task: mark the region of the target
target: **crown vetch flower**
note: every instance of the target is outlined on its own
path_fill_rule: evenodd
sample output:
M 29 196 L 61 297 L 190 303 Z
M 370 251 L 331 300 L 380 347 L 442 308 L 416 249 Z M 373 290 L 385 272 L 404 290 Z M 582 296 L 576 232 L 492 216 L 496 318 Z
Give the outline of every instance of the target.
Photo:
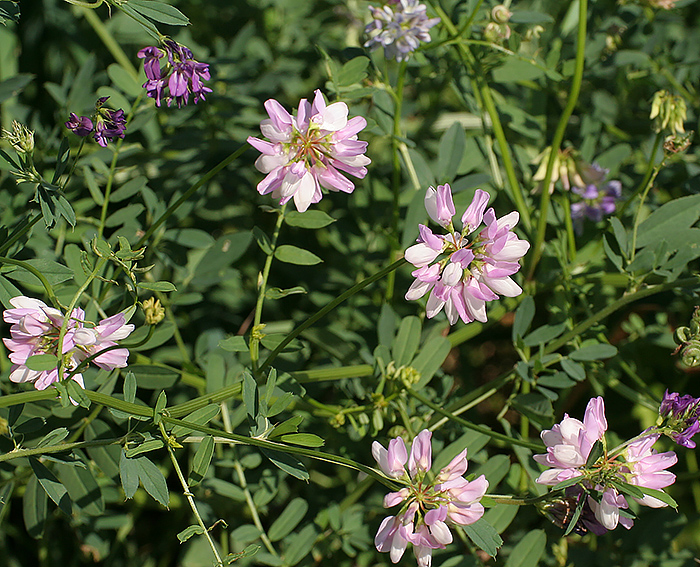
M 661 433 L 648 431 L 608 453 L 606 448 L 604 435 L 607 429 L 603 399 L 598 397 L 590 400 L 587 406 L 583 423 L 566 415 L 560 424 L 555 425 L 552 429 L 543 431 L 541 436 L 547 447 L 547 453 L 533 456 L 537 462 L 553 468 L 544 471 L 536 481 L 541 484 L 554 485 L 569 479 L 580 477 L 580 482 L 574 487 L 568 487 L 564 498 L 557 498 L 543 506 L 543 511 L 564 528 L 571 518 L 568 513 L 562 515 L 562 509 L 567 510 L 572 506 L 583 506 L 580 518 L 573 530 L 582 535 L 588 530 L 598 534 L 614 529 L 619 524 L 628 529 L 633 525 L 633 515 L 623 511 L 629 508 L 627 498 L 617 490 L 621 484 L 656 490 L 660 490 L 669 486 L 675 481 L 675 474 L 665 470 L 678 461 L 674 452 L 657 453 L 652 447 L 659 438 Z M 655 508 L 667 506 L 663 500 L 647 494 L 632 498 L 640 504 Z M 601 442 L 601 451 L 594 462 L 588 463 L 593 448 L 597 442 Z
M 388 450 L 376 441 L 372 445 L 373 455 L 383 473 L 407 485 L 399 491 L 387 494 L 384 499 L 384 507 L 402 506 L 397 515 L 384 518 L 375 537 L 375 546 L 379 552 L 389 552 L 392 563 L 398 563 L 408 544 L 412 544 L 419 567 L 430 567 L 433 549 L 443 548 L 453 540 L 449 524 L 469 525 L 483 517 L 484 509 L 480 501 L 488 488 L 488 482 L 483 474 L 473 481 L 468 481 L 461 476 L 467 471 L 466 449 L 461 452 L 431 481 L 428 474 L 432 464 L 431 431 L 423 430 L 413 439 L 409 456 L 402 438 L 398 437 L 390 441 Z
M 368 124 L 363 117 L 358 116 L 348 120 L 348 106 L 341 101 L 327 105 L 320 90 L 316 89 L 313 104 L 302 98 L 296 116 L 292 116 L 280 103 L 273 99 L 267 100 L 264 105 L 269 117 L 261 122 L 260 129 L 267 141 L 251 136 L 247 141 L 263 154 L 255 161 L 256 168 L 267 176 L 257 185 L 258 192 L 263 195 L 270 193 L 283 204 L 293 198 L 298 212 L 306 211 L 310 204 L 319 202 L 322 197 L 321 187 L 333 191 L 352 193 L 355 187 L 341 172 L 350 174 L 361 179 L 367 174 L 366 166 L 372 161 L 364 155 L 368 143 L 357 140 L 357 134 Z
M 435 235 L 426 225 L 419 225 L 418 243 L 408 248 L 404 254 L 405 258 L 417 268 L 412 274 L 416 279 L 405 295 L 406 300 L 417 300 L 429 292 L 426 308 L 426 316 L 431 319 L 444 308 L 449 321 L 452 325 L 460 318 L 466 323 L 476 320 L 487 322 L 485 302 L 497 299 L 499 294 L 510 297 L 518 296 L 523 290 L 509 277 L 521 269 L 518 261 L 529 249 L 529 243 L 518 238 L 512 230 L 520 218 L 516 211 L 497 219 L 493 208 L 486 209 L 490 196 L 486 191 L 477 190 L 471 203 L 461 217 L 463 228 L 461 232 L 454 230 L 452 218 L 455 212 L 450 186 L 446 184 L 435 189 L 431 187 L 426 191 L 425 206 L 430 217 L 450 232 L 445 235 Z M 474 238 L 468 238 L 483 222 L 487 225 Z M 437 262 L 432 263 L 441 255 L 447 256 Z
M 209 65 L 195 60 L 190 49 L 169 39 L 163 42 L 161 47 L 151 46 L 142 49 L 138 52 L 137 57 L 144 59 L 144 69 L 147 79 L 143 86 L 147 92 L 147 96 L 155 99 L 156 106 L 160 107 L 163 100 L 170 106 L 174 101 L 179 108 L 188 104 L 190 94 L 193 95 L 193 100 L 195 104 L 201 100 L 205 100 L 206 93 L 213 92 L 211 88 L 205 86 L 202 82 L 210 79 Z M 161 65 L 161 59 L 165 57 L 165 65 Z
M 386 5 L 378 8 L 371 6 L 369 8 L 374 19 L 364 30 L 371 37 L 364 45 L 372 50 L 382 45 L 386 59 L 394 58 L 398 61 L 406 60 L 413 51 L 423 42 L 431 42 L 429 30 L 439 22 L 441 18 L 428 18 L 425 5 L 420 3 L 416 0 L 400 0 L 390 3 L 394 6 Z
M 11 352 L 9 358 L 13 364 L 10 374 L 10 380 L 17 383 L 30 382 L 39 390 L 45 389 L 53 383 L 67 378 L 69 373 L 77 367 L 80 362 L 104 349 L 118 345 L 115 341 L 127 337 L 134 329 L 133 325 L 125 323 L 124 315 L 120 313 L 101 321 L 95 326 L 85 320 L 85 312 L 79 308 L 72 310 L 59 354 L 58 349 L 58 341 L 61 328 L 64 322 L 64 315 L 57 309 L 48 306 L 40 300 L 23 296 L 18 296 L 9 300 L 13 308 L 4 311 L 3 316 L 5 322 L 12 324 L 10 330 L 11 338 L 2 339 L 5 345 Z M 128 349 L 114 349 L 99 355 L 93 360 L 100 368 L 108 370 L 127 366 Z M 51 354 L 57 356 L 57 364 L 55 368 L 39 371 L 28 368 L 26 364 L 29 357 L 41 354 Z M 71 377 L 83 387 L 83 377 L 79 372 Z M 63 375 L 59 376 L 59 358 L 63 363 Z

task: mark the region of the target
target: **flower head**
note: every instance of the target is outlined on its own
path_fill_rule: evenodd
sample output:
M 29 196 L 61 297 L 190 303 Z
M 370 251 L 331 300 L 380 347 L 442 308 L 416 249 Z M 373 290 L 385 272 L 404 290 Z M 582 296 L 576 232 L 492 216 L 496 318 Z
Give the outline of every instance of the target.
M 379 552 L 389 552 L 391 561 L 395 563 L 400 560 L 408 544 L 412 544 L 419 567 L 430 567 L 433 549 L 443 548 L 453 540 L 449 524 L 469 525 L 477 521 L 485 513 L 480 501 L 488 488 L 488 482 L 483 475 L 472 481 L 468 481 L 461 476 L 467 471 L 466 450 L 460 452 L 432 481 L 428 474 L 432 464 L 431 433 L 424 429 L 414 439 L 408 456 L 403 440 L 399 437 L 390 441 L 388 450 L 375 441 L 372 447 L 373 454 L 382 471 L 392 478 L 404 483 L 405 487 L 398 491 L 385 495 L 384 506 L 388 508 L 401 505 L 398 515 L 385 517 L 381 524 L 375 538 L 375 546 Z
M 327 105 L 320 90 L 316 90 L 313 104 L 302 98 L 296 116 L 292 116 L 274 99 L 266 100 L 265 105 L 269 118 L 262 121 L 260 127 L 262 133 L 269 141 L 250 136 L 247 141 L 261 153 L 255 164 L 256 168 L 267 176 L 257 185 L 258 192 L 264 195 L 270 193 L 283 204 L 293 198 L 298 212 L 306 211 L 310 204 L 319 202 L 322 197 L 321 187 L 334 191 L 353 193 L 355 186 L 342 173 L 348 173 L 358 178 L 364 178 L 367 172 L 366 166 L 372 161 L 364 155 L 368 143 L 357 140 L 357 135 L 368 123 L 360 116 L 348 119 L 348 107 L 342 101 Z
M 369 6 L 374 20 L 366 26 L 365 32 L 371 36 L 364 46 L 373 49 L 383 46 L 386 59 L 394 58 L 398 61 L 406 60 L 412 52 L 419 46 L 420 42 L 431 42 L 429 30 L 439 22 L 441 18 L 428 18 L 425 5 L 420 3 L 416 0 L 400 0 L 390 3 L 394 6 L 387 5 L 378 8 Z
M 12 131 L 4 130 L 2 132 L 2 137 L 8 141 L 18 153 L 23 154 L 23 153 L 30 154 L 34 151 L 34 132 L 30 130 L 24 125 L 13 119 L 12 127 Z
M 404 257 L 417 268 L 412 274 L 416 279 L 405 295 L 407 300 L 416 300 L 430 292 L 426 307 L 426 315 L 431 319 L 444 308 L 449 321 L 453 325 L 459 317 L 466 323 L 474 320 L 487 321 L 485 303 L 497 299 L 499 294 L 511 297 L 519 295 L 523 290 L 509 277 L 521 269 L 518 260 L 529 250 L 529 243 L 520 239 L 511 231 L 519 219 L 517 211 L 497 219 L 493 208 L 486 210 L 490 196 L 486 191 L 477 190 L 472 202 L 461 217 L 463 228 L 461 232 L 454 230 L 452 218 L 455 213 L 450 187 L 446 184 L 435 189 L 431 187 L 426 191 L 425 204 L 428 215 L 451 233 L 444 235 L 435 235 L 427 226 L 419 225 L 418 243 L 408 248 Z M 487 226 L 474 237 L 468 238 L 483 222 Z M 443 259 L 433 263 L 440 255 L 444 255 Z
M 78 117 L 75 113 L 71 113 L 68 121 L 64 123 L 67 128 L 80 137 L 85 137 L 92 133 L 95 140 L 101 147 L 107 147 L 108 142 L 125 137 L 126 122 L 126 118 L 123 110 L 113 110 L 103 107 L 109 97 L 101 97 L 96 103 L 95 108 L 95 112 L 92 117 L 82 116 Z
M 580 201 L 571 204 L 571 216 L 579 233 L 582 229 L 582 222 L 585 217 L 594 222 L 602 221 L 603 215 L 609 215 L 614 213 L 616 209 L 616 203 L 621 197 L 621 183 L 616 180 L 611 180 L 603 187 L 599 187 L 594 184 L 590 184 L 584 187 L 573 187 L 572 191 L 581 197 Z
M 213 92 L 211 88 L 205 86 L 202 82 L 210 79 L 209 65 L 195 60 L 190 49 L 169 39 L 164 41 L 160 47 L 152 46 L 141 49 L 138 53 L 138 57 L 144 59 L 144 69 L 147 79 L 143 86 L 147 92 L 147 96 L 155 99 L 156 106 L 160 107 L 164 99 L 169 107 L 174 101 L 179 108 L 188 104 L 190 94 L 193 95 L 193 100 L 195 104 L 201 100 L 205 100 L 205 93 Z M 164 66 L 160 63 L 164 57 Z
M 2 340 L 11 352 L 9 358 L 13 364 L 10 374 L 10 380 L 17 383 L 28 382 L 33 383 L 36 389 L 43 390 L 55 382 L 65 379 L 83 360 L 106 349 L 118 345 L 115 341 L 127 337 L 134 329 L 133 325 L 125 323 L 125 319 L 122 313 L 103 320 L 97 326 L 85 321 L 85 312 L 79 308 L 74 309 L 69 318 L 59 351 L 60 333 L 65 317 L 59 310 L 48 306 L 40 300 L 19 295 L 9 300 L 13 308 L 4 311 L 3 316 L 5 322 L 12 324 L 10 330 L 11 338 Z M 92 359 L 97 366 L 107 370 L 126 366 L 126 360 L 129 354 L 126 348 L 108 350 Z M 33 370 L 27 364 L 29 357 L 42 354 L 48 354 L 56 357 L 56 366 L 45 370 Z M 70 377 L 83 387 L 83 379 L 81 373 L 75 373 Z M 59 377 L 59 368 L 64 370 Z
M 695 398 L 689 395 L 681 395 L 677 393 L 669 393 L 667 389 L 664 395 L 659 411 L 660 417 L 667 419 L 666 429 L 669 430 L 668 435 L 678 444 L 688 448 L 696 448 L 696 443 L 691 439 L 700 429 L 700 398 Z

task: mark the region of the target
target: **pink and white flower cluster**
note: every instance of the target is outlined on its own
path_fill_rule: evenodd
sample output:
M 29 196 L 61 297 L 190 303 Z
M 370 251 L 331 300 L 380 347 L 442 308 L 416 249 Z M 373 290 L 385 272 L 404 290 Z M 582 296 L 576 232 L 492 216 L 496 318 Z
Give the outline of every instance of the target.
M 660 490 L 669 486 L 675 481 L 675 475 L 665 470 L 677 462 L 677 457 L 672 451 L 657 453 L 652 447 L 659 438 L 659 434 L 643 434 L 637 439 L 622 445 L 620 450 L 615 450 L 609 453 L 605 447 L 605 434 L 607 427 L 603 398 L 599 397 L 590 400 L 585 411 L 583 422 L 565 415 L 561 423 L 554 425 L 552 429 L 543 431 L 541 437 L 547 447 L 547 453 L 533 456 L 538 463 L 551 467 L 543 472 L 535 482 L 551 486 L 576 477 L 581 477 L 580 486 L 588 493 L 586 505 L 593 514 L 585 524 L 592 532 L 602 534 L 617 527 L 618 523 L 629 529 L 634 523 L 629 513 L 619 511 L 628 509 L 627 497 L 619 493 L 616 484 L 624 483 L 638 487 Z M 640 504 L 655 508 L 668 505 L 657 498 L 646 494 L 640 498 L 632 498 Z M 603 444 L 603 454 L 593 463 L 587 463 L 593 447 L 598 440 Z
M 255 161 L 256 168 L 267 176 L 257 185 L 258 192 L 263 195 L 270 193 L 283 204 L 293 198 L 298 212 L 306 211 L 310 204 L 319 202 L 322 197 L 321 187 L 332 191 L 353 192 L 354 184 L 344 176 L 343 171 L 361 179 L 367 174 L 366 166 L 372 161 L 364 155 L 368 142 L 359 141 L 357 135 L 368 124 L 363 117 L 358 116 L 348 120 L 348 106 L 341 101 L 327 105 L 320 90 L 316 90 L 313 103 L 309 103 L 305 98 L 300 101 L 296 116 L 292 116 L 279 102 L 273 99 L 267 100 L 264 105 L 269 117 L 261 122 L 261 132 L 269 141 L 250 136 L 247 141 L 263 154 Z
M 472 481 L 462 478 L 467 469 L 466 449 L 461 452 L 431 481 L 429 473 L 432 463 L 431 432 L 423 429 L 413 440 L 410 455 L 401 436 L 391 440 L 387 449 L 375 441 L 372 446 L 372 453 L 380 468 L 387 476 L 405 484 L 404 488 L 386 495 L 384 501 L 385 509 L 401 505 L 399 512 L 395 515 L 384 518 L 375 537 L 375 546 L 379 552 L 389 552 L 391 561 L 397 564 L 409 543 L 412 544 L 419 567 L 431 567 L 432 549 L 441 549 L 454 540 L 448 524 L 469 525 L 480 519 L 485 511 L 480 501 L 489 487 L 484 474 Z
M 431 319 L 444 308 L 450 324 L 454 324 L 460 317 L 464 323 L 475 321 L 487 322 L 486 302 L 498 299 L 498 293 L 511 298 L 518 295 L 523 291 L 510 277 L 521 269 L 518 261 L 528 250 L 530 245 L 527 241 L 519 239 L 512 230 L 518 222 L 519 214 L 515 211 L 498 219 L 493 208 L 486 210 L 490 197 L 489 192 L 477 190 L 471 203 L 461 217 L 463 227 L 460 233 L 452 226 L 455 209 L 449 184 L 428 188 L 425 198 L 425 207 L 431 219 L 450 232 L 444 235 L 434 234 L 426 225 L 420 225 L 418 243 L 408 248 L 404 257 L 417 268 L 412 274 L 416 279 L 405 295 L 406 300 L 417 300 L 430 291 L 426 307 L 426 316 Z M 474 237 L 469 238 L 483 222 L 487 225 Z M 444 256 L 436 262 L 439 256 Z
M 71 371 L 87 358 L 107 348 L 117 345 L 116 341 L 127 337 L 134 329 L 134 325 L 125 323 L 125 318 L 123 312 L 103 320 L 97 325 L 85 321 L 85 312 L 79 308 L 74 309 L 67 323 L 67 329 L 63 338 L 60 355 L 58 342 L 61 328 L 64 322 L 64 314 L 59 310 L 48 306 L 40 300 L 23 296 L 18 296 L 9 300 L 14 308 L 5 310 L 3 314 L 4 321 L 11 324 L 11 339 L 2 339 L 5 345 L 11 352 L 9 358 L 13 364 L 10 375 L 10 380 L 17 383 L 30 382 L 39 390 L 43 390 L 59 380 L 66 379 Z M 117 348 L 101 354 L 91 360 L 100 368 L 110 370 L 127 366 L 128 350 L 124 348 Z M 63 375 L 59 377 L 59 364 L 48 370 L 32 370 L 25 365 L 30 357 L 42 354 L 54 355 L 63 362 Z M 71 378 L 84 387 L 83 375 L 76 372 Z

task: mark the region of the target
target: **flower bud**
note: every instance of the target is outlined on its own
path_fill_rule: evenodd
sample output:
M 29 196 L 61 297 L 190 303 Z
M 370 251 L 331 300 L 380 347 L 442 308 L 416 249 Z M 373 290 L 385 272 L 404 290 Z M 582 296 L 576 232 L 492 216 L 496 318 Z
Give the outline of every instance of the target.
M 159 300 L 152 297 L 143 302 L 143 308 L 145 315 L 145 322 L 149 325 L 155 325 L 163 320 L 165 313 L 164 309 L 161 305 Z
M 497 5 L 492 9 L 491 13 L 491 17 L 493 21 L 499 24 L 504 24 L 508 23 L 512 14 L 505 5 Z
M 21 123 L 13 120 L 12 132 L 3 129 L 3 138 L 7 139 L 8 141 L 18 153 L 22 153 L 31 154 L 34 149 L 34 133 Z

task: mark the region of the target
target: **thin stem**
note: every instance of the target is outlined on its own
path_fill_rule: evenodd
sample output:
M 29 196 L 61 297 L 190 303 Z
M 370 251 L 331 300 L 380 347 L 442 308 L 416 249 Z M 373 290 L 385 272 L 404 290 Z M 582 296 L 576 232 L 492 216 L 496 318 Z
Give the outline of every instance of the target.
M 549 186 L 553 175 L 554 167 L 569 119 L 577 103 L 582 81 L 584 68 L 587 25 L 587 8 L 588 0 L 579 0 L 579 16 L 577 40 L 577 47 L 574 73 L 568 99 L 567 104 L 560 118 L 553 138 L 545 175 L 542 185 L 542 194 L 540 204 L 538 225 L 535 241 L 530 258 L 530 266 L 528 279 L 532 278 L 535 269 L 542 255 L 546 230 L 550 197 Z
M 201 527 L 215 557 L 218 566 L 224 565 L 222 560 L 207 528 L 197 508 L 195 500 L 176 458 L 173 450 L 169 442 L 169 438 L 162 421 L 159 424 L 160 430 L 174 468 L 182 486 L 184 496 L 186 497 L 199 526 Z
M 647 181 L 640 199 L 635 215 L 629 254 L 631 263 L 634 260 L 636 252 L 636 245 L 638 233 L 638 228 L 640 223 L 642 210 L 644 203 L 649 191 L 653 185 L 657 176 L 664 164 L 663 160 L 659 165 L 654 168 L 651 176 Z
M 348 289 L 309 318 L 291 332 L 268 356 L 259 369 L 260 373 L 267 368 L 278 354 L 295 338 L 305 330 L 323 317 L 347 299 L 360 291 L 369 285 L 389 274 L 405 264 L 406 260 L 401 258 L 383 269 Z
M 122 48 L 92 9 L 80 8 L 82 14 L 115 59 L 134 79 L 138 81 L 139 74 Z
M 655 294 L 677 288 L 683 288 L 696 286 L 700 286 L 700 277 L 692 277 L 647 287 L 623 296 L 599 311 L 587 319 L 577 325 L 570 331 L 548 344 L 543 351 L 544 355 L 554 352 L 598 322 L 604 319 L 616 311 L 628 304 Z M 539 353 L 532 358 L 539 358 Z
M 234 467 L 254 524 L 259 531 L 261 540 L 269 552 L 275 556 L 279 556 L 266 533 L 259 516 L 256 505 L 248 488 L 247 482 L 243 468 L 239 460 L 235 454 L 236 449 L 234 444 L 229 444 L 234 452 Z M 221 403 L 222 419 L 225 430 L 229 433 L 233 433 L 228 407 L 226 403 Z
M 50 283 L 44 275 L 40 271 L 29 264 L 23 261 L 5 257 L 0 257 L 0 263 L 5 263 L 15 265 L 28 271 L 33 275 L 38 278 L 45 290 L 52 304 L 56 307 L 60 309 L 62 306 L 55 294 Z
M 267 283 L 280 232 L 285 217 L 286 203 L 279 211 L 270 246 L 270 250 L 267 256 L 262 273 L 259 278 L 258 287 L 258 295 L 255 309 L 254 320 L 249 345 L 252 369 L 254 373 L 257 371 L 259 356 L 259 344 L 262 336 L 260 327 Z
M 104 229 L 113 182 L 120 150 L 124 142 L 124 138 L 120 138 L 115 145 L 107 179 L 98 228 L 98 238 L 102 238 Z M 128 127 L 143 96 L 143 91 L 136 98 L 132 105 L 126 120 L 126 124 L 125 128 Z M 76 161 L 77 164 L 77 156 Z
M 185 202 L 202 186 L 205 184 L 219 172 L 233 162 L 245 152 L 249 145 L 246 143 L 214 167 L 195 183 L 150 226 L 134 247 L 136 249 L 144 245 L 155 231 Z
M 10 248 L 13 245 L 37 223 L 43 218 L 40 213 L 36 213 L 34 217 L 29 221 L 29 215 L 25 216 L 20 224 L 15 229 L 12 234 L 0 246 L 0 255 L 5 254 Z
M 173 418 L 164 414 L 162 418 L 163 422 L 173 425 L 179 425 L 198 432 L 226 439 L 238 444 L 254 446 L 259 448 L 287 453 L 311 458 L 321 461 L 339 465 L 365 473 L 392 490 L 397 490 L 397 484 L 370 467 L 347 458 L 303 447 L 288 445 L 255 437 L 248 437 L 215 429 L 195 423 Z
M 114 438 L 110 439 L 101 439 L 97 440 L 67 443 L 23 449 L 16 449 L 4 454 L 0 455 L 0 463 L 14 459 L 40 455 L 57 453 L 98 446 L 103 446 L 117 444 L 121 442 L 123 438 Z
M 663 135 L 662 132 L 658 132 L 655 138 L 653 146 L 645 174 L 641 182 L 628 198 L 623 205 L 618 211 L 616 215 L 620 218 L 636 196 L 645 189 L 648 185 L 654 171 L 655 164 L 654 164 L 656 155 L 663 139 Z
M 483 106 L 491 120 L 491 126 L 499 148 L 508 183 L 510 194 L 522 218 L 525 230 L 529 232 L 531 225 L 530 212 L 523 195 L 522 188 L 518 182 L 507 141 L 497 109 L 480 63 L 476 59 L 469 48 L 465 43 L 460 42 L 456 44 L 459 52 L 474 72 L 477 87 L 481 95 Z M 441 7 L 434 3 L 433 7 L 440 17 L 447 30 L 454 38 L 458 38 L 460 33 L 451 20 Z
M 407 60 L 400 62 L 396 89 L 394 95 L 395 102 L 392 135 L 392 166 L 393 170 L 392 181 L 392 192 L 393 196 L 390 243 L 391 242 L 389 261 L 394 261 L 399 247 L 400 239 L 399 233 L 400 215 L 401 166 L 400 152 L 401 123 L 403 99 L 403 95 L 407 65 Z M 391 302 L 394 293 L 395 273 L 391 272 L 387 278 L 386 301 Z
M 407 388 L 406 392 L 420 402 L 449 419 L 467 428 L 484 434 L 492 438 L 503 442 L 509 445 L 516 445 L 526 447 L 538 451 L 544 451 L 545 447 L 540 443 L 535 443 L 523 440 L 512 438 L 506 435 L 495 432 L 485 427 L 474 424 L 455 415 L 429 400 L 411 388 Z
M 567 237 L 567 242 L 568 258 L 569 262 L 573 262 L 576 256 L 576 248 L 575 237 L 571 213 L 571 206 L 569 196 L 567 193 L 561 194 L 561 205 L 563 209 L 563 213 Z

